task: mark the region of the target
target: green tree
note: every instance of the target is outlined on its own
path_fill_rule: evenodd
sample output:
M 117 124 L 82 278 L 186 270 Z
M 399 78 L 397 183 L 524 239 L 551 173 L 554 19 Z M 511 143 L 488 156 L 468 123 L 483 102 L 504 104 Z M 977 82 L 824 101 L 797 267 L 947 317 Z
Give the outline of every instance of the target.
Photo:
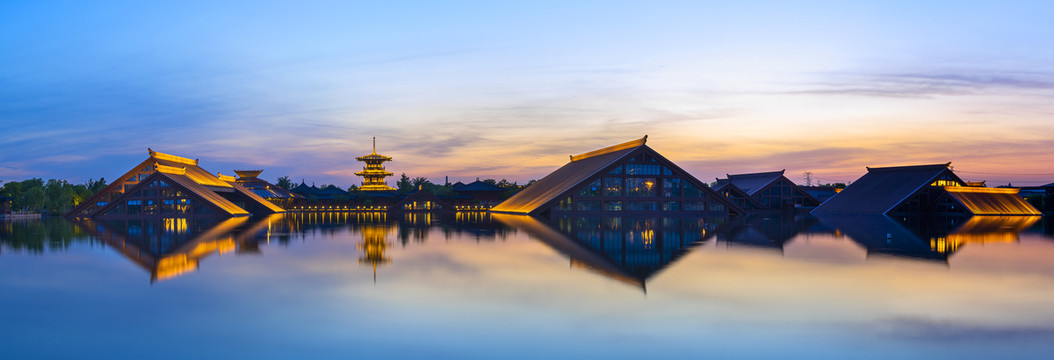
M 282 176 L 277 179 L 276 184 L 279 187 L 286 190 L 290 190 L 294 188 L 294 184 L 288 176 Z
M 410 192 L 414 190 L 415 188 L 412 183 L 410 178 L 404 173 L 402 173 L 400 179 L 397 183 L 397 187 L 398 191 L 405 194 Z

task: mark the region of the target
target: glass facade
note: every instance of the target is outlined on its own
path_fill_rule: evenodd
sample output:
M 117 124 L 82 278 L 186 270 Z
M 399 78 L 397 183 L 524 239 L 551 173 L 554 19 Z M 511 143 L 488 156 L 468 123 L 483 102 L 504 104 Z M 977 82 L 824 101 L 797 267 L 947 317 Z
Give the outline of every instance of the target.
M 592 178 L 570 192 L 571 196 L 562 199 L 552 208 L 554 212 L 585 212 L 711 212 L 727 214 L 726 206 L 708 191 L 699 186 L 686 174 L 674 171 L 673 167 L 665 165 L 649 154 L 643 153 L 624 160 L 622 164 L 617 164 Z
M 106 212 L 105 216 L 113 217 L 136 216 L 168 216 L 187 217 L 197 215 L 214 215 L 219 213 L 204 202 L 187 192 L 170 186 L 164 180 L 155 180 L 130 196 L 127 200 L 116 204 Z

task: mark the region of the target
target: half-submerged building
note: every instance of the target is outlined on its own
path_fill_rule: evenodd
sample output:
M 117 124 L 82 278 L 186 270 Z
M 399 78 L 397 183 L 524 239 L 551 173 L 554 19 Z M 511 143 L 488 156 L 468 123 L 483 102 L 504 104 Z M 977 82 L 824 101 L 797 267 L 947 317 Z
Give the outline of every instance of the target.
M 1003 188 L 970 187 L 949 168 L 951 162 L 944 164 L 873 168 L 866 168 L 869 172 L 812 211 L 816 214 L 842 214 L 905 215 L 1040 215 L 1039 211 L 1017 195 L 1019 189 Z
M 718 216 L 740 215 L 743 211 L 731 202 L 670 161 L 647 146 L 646 136 L 640 139 L 569 157 L 570 162 L 491 209 L 491 212 L 526 215 L 558 215 L 603 213 L 616 214 L 635 212 L 664 212 Z
M 728 175 L 726 179 L 718 179 L 714 190 L 733 199 L 737 204 L 750 210 L 760 205 L 760 210 L 811 209 L 819 206 L 820 202 L 806 191 L 784 176 L 785 170 L 781 171 Z M 745 194 L 749 199 L 743 198 Z
M 67 216 L 71 218 L 184 217 L 228 217 L 271 214 L 284 212 L 284 210 L 239 184 L 234 177 L 211 173 L 198 166 L 199 161 L 148 150 L 150 157 L 117 179 L 111 184 L 74 208 Z

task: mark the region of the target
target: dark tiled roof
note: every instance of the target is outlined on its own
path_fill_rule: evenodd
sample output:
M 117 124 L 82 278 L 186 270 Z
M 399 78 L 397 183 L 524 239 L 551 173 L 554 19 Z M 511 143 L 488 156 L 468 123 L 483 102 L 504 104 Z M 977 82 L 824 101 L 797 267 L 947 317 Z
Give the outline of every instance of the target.
M 757 209 L 763 209 L 766 207 L 756 199 L 745 192 L 741 189 L 736 186 L 729 183 L 727 181 L 722 185 L 718 185 L 714 190 L 722 195 L 726 191 L 734 194 L 729 198 L 741 198 L 751 205 Z M 745 208 L 745 210 L 749 210 L 749 208 Z
M 722 183 L 730 183 L 752 196 L 767 185 L 778 179 L 784 175 L 785 170 L 780 171 L 729 175 L 727 179 L 718 179 L 718 186 L 724 185 Z
M 463 192 L 476 191 L 493 191 L 498 192 L 503 191 L 506 189 L 478 180 L 468 184 L 463 184 L 459 185 L 455 184 L 452 189 L 455 191 Z
M 921 188 L 928 185 L 944 172 L 954 175 L 948 168 L 951 163 L 943 164 L 872 168 L 868 168 L 868 173 L 863 176 L 815 209 L 812 213 L 847 214 L 885 214 Z
M 416 201 L 430 201 L 439 205 L 444 209 L 452 209 L 452 206 L 447 202 L 440 199 L 430 192 L 426 190 L 419 190 L 410 194 L 402 200 L 392 205 L 390 208 L 396 211 L 402 211 L 402 206 L 408 203 Z

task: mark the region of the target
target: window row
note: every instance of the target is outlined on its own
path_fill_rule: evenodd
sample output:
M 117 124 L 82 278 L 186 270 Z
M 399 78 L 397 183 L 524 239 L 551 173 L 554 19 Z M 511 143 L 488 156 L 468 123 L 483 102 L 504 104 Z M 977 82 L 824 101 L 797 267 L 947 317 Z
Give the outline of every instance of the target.
M 721 203 L 701 200 L 697 201 L 614 201 L 588 200 L 574 200 L 571 198 L 567 198 L 560 201 L 556 207 L 556 211 L 723 211 L 727 208 Z
M 704 190 L 678 178 L 630 177 L 603 177 L 595 180 L 581 188 L 577 193 L 577 197 L 598 197 L 602 196 L 609 197 L 653 197 L 657 196 L 668 197 L 701 197 L 705 195 Z

